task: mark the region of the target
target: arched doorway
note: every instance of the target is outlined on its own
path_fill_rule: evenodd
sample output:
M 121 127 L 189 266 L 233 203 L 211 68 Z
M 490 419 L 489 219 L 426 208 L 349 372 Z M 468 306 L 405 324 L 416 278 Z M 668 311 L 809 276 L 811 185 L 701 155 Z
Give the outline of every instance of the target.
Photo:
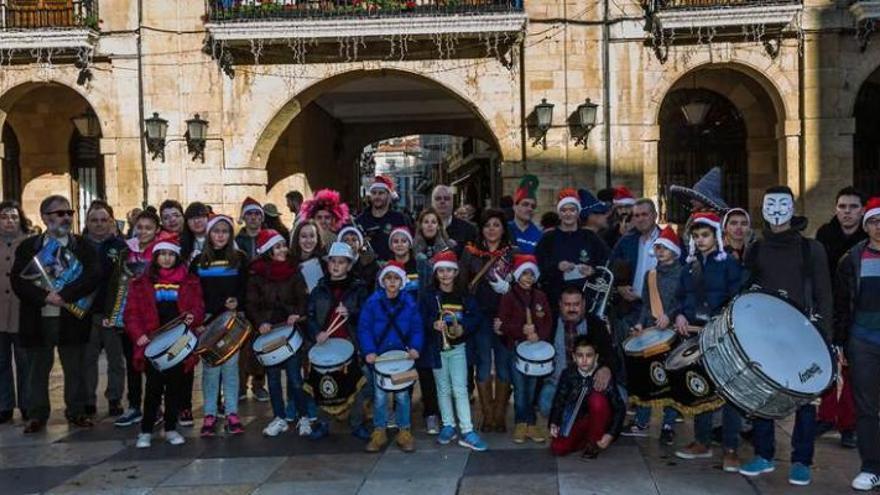
M 785 151 L 784 133 L 780 132 L 783 110 L 780 97 L 771 83 L 746 67 L 719 64 L 703 66 L 689 72 L 677 80 L 664 96 L 658 112 L 660 139 L 658 146 L 658 194 L 662 214 L 668 222 L 681 223 L 687 218 L 687 205 L 678 204 L 679 199 L 666 194 L 670 185 L 691 186 L 712 167 L 720 166 L 723 173 L 722 196 L 730 206 L 744 207 L 757 215 L 764 189 L 781 181 Z
M 4 154 L 2 162 L 2 168 L 3 200 L 10 200 L 21 201 L 21 181 L 20 158 L 20 149 L 18 139 L 14 131 L 10 125 L 4 123 L 2 133 L 2 140 L 4 147 Z
M 318 189 L 329 187 L 339 190 L 350 204 L 356 205 L 362 192 L 359 166 L 365 149 L 370 145 L 394 138 L 446 135 L 462 138 L 464 143 L 479 141 L 497 158 L 480 162 L 493 169 L 483 174 L 473 173 L 431 177 L 439 181 L 461 180 L 459 186 L 464 187 L 480 176 L 497 177 L 497 166 L 501 159 L 498 142 L 485 120 L 473 104 L 436 81 L 416 74 L 394 70 L 349 72 L 326 79 L 306 89 L 281 110 L 267 126 L 254 151 L 254 157 L 266 156 L 268 200 L 283 205 L 285 192 L 295 188 L 307 195 Z M 480 189 L 492 195 L 500 194 L 499 180 L 490 184 L 482 183 Z M 421 179 L 416 186 L 427 187 Z
M 857 96 L 854 113 L 856 127 L 854 138 L 854 157 L 853 184 L 858 189 L 872 195 L 880 193 L 880 141 L 878 137 L 880 133 L 880 69 L 878 69 L 863 83 Z

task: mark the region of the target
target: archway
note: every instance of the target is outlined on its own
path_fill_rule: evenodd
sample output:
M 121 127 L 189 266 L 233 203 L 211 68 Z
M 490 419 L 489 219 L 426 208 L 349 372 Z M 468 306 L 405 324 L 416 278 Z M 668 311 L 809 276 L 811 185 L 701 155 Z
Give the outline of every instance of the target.
M 880 192 L 880 142 L 878 138 L 880 134 L 880 67 L 862 84 L 858 93 L 854 110 L 855 125 L 854 144 L 854 158 L 853 183 L 855 187 L 872 195 Z
M 76 222 L 82 226 L 85 211 L 92 200 L 106 197 L 104 185 L 104 159 L 99 150 L 101 126 L 90 103 L 80 94 L 72 88 L 57 83 L 32 83 L 11 89 L 0 98 L 0 115 L 3 121 L 4 166 L 3 183 L 4 194 L 15 191 L 29 217 L 38 217 L 39 202 L 48 194 L 61 194 L 70 198 L 72 205 L 77 212 Z M 92 114 L 95 123 L 88 127 L 87 136 L 77 130 L 73 118 Z M 10 150 L 17 151 L 17 175 L 12 171 Z
M 358 164 L 366 146 L 388 139 L 409 136 L 445 135 L 484 142 L 497 159 L 482 162 L 496 169 L 501 155 L 498 142 L 485 120 L 473 104 L 436 81 L 411 73 L 395 70 L 349 72 L 326 79 L 305 90 L 278 112 L 275 118 L 267 126 L 254 151 L 254 164 L 259 163 L 264 155 L 268 179 L 269 201 L 284 205 L 284 193 L 294 188 L 307 194 L 327 186 L 339 190 L 348 201 L 355 205 L 361 193 L 361 182 Z M 497 194 L 501 189 L 496 180 L 488 193 Z M 480 174 L 469 174 L 460 185 L 465 185 Z M 432 181 L 444 180 L 455 177 L 432 177 Z M 495 177 L 497 171 L 491 170 L 485 175 Z
M 767 187 L 780 181 L 780 172 L 784 167 L 785 141 L 779 129 L 781 121 L 778 96 L 771 95 L 761 83 L 745 73 L 729 66 L 709 66 L 697 68 L 679 79 L 664 97 L 659 112 L 660 139 L 658 153 L 659 197 L 661 201 L 661 211 L 672 223 L 686 220 L 687 209 L 665 193 L 670 184 L 691 186 L 712 167 L 721 166 L 723 174 L 722 194 L 729 205 L 744 207 L 754 212 L 759 209 L 762 192 Z

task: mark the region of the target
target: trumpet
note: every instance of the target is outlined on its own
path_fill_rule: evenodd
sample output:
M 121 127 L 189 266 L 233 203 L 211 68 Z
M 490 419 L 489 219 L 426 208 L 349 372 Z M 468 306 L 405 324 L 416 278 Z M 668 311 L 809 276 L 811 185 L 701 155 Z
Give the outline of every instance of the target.
M 592 278 L 587 280 L 583 286 L 582 290 L 585 294 L 588 289 L 594 293 L 588 311 L 600 319 L 604 319 L 606 315 L 607 305 L 613 287 L 614 279 L 614 273 L 606 266 L 595 267 L 596 274 Z
M 450 315 L 452 320 L 451 324 L 447 324 L 445 331 L 441 332 L 442 344 L 442 351 L 449 351 L 452 347 L 450 340 L 460 337 L 462 334 L 461 327 L 454 312 L 450 310 L 444 310 L 438 296 L 437 300 L 439 312 L 438 315 L 438 322 L 445 322 L 445 316 Z

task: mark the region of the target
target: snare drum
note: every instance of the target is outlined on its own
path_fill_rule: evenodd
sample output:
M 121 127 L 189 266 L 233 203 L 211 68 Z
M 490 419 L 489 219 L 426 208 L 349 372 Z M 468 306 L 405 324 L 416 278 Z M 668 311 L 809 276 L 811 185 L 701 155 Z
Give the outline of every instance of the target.
M 144 355 L 158 371 L 163 371 L 171 368 L 184 361 L 195 350 L 197 343 L 197 336 L 187 328 L 184 322 L 184 316 L 182 315 L 156 330 L 146 347 Z
M 272 327 L 270 331 L 256 338 L 253 344 L 253 349 L 257 358 L 263 366 L 274 366 L 282 363 L 294 355 L 299 350 L 303 343 L 303 339 L 293 325 L 281 324 Z
M 338 416 L 344 414 L 354 401 L 355 395 L 363 386 L 366 381 L 359 365 L 355 362 L 354 347 L 350 340 L 339 338 L 330 338 L 322 344 L 315 345 L 308 352 L 310 367 L 304 390 L 315 398 L 317 405 L 332 415 Z
M 723 399 L 717 395 L 715 386 L 706 372 L 701 362 L 701 354 L 699 346 L 699 337 L 695 336 L 688 339 L 677 346 L 668 356 L 665 363 L 671 389 L 670 395 L 673 402 L 672 406 L 679 410 L 683 414 L 691 415 L 714 410 L 723 405 Z
M 196 354 L 201 356 L 209 366 L 220 366 L 231 358 L 242 346 L 252 331 L 252 326 L 242 314 L 235 311 L 226 311 L 213 318 L 206 325 L 205 331 L 199 336 Z
M 514 364 L 517 371 L 527 376 L 541 377 L 551 375 L 554 370 L 554 361 L 556 353 L 555 348 L 550 343 L 543 341 L 529 342 L 531 341 L 525 341 L 518 344 L 515 349 L 516 355 Z
M 720 316 L 709 322 L 700 335 L 700 346 L 706 370 L 722 396 L 749 416 L 771 419 L 782 419 L 794 413 L 800 406 L 811 402 L 830 386 L 834 378 L 834 371 L 832 355 L 819 330 L 805 314 L 791 302 L 777 295 L 760 291 L 750 291 L 742 294 L 733 299 Z
M 665 362 L 670 350 L 676 341 L 678 335 L 673 330 L 653 328 L 643 330 L 639 335 L 626 339 L 623 344 L 627 377 L 627 388 L 633 402 L 637 404 L 646 404 L 658 401 L 665 401 L 669 399 L 670 388 L 668 376 L 665 367 Z
M 378 356 L 377 361 L 374 365 L 375 379 L 375 385 L 388 392 L 392 392 L 404 390 L 413 386 L 418 378 L 418 374 L 414 370 L 415 362 L 411 359 L 406 351 L 398 350 L 390 350 Z

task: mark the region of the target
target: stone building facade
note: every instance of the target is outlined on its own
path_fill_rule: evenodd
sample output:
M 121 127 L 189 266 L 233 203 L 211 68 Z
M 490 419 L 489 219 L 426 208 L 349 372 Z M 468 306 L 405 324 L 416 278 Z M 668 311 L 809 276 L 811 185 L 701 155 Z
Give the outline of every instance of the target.
M 201 200 L 234 214 L 244 196 L 265 197 L 282 206 L 285 191 L 336 187 L 350 197 L 358 190 L 356 161 L 365 145 L 390 137 L 423 133 L 471 136 L 488 143 L 498 154 L 493 194 L 510 194 L 524 171 L 540 176 L 539 204 L 549 207 L 558 188 L 573 185 L 597 188 L 624 183 L 642 195 L 659 198 L 670 181 L 692 181 L 712 164 L 725 167 L 725 184 L 735 201 L 756 208 L 763 188 L 779 182 L 791 186 L 808 216 L 827 217 L 835 191 L 851 182 L 878 193 L 878 140 L 870 138 L 880 114 L 880 38 L 871 36 L 880 14 L 880 0 L 612 0 L 439 1 L 343 0 L 332 2 L 233 0 L 0 0 L 0 124 L 3 128 L 3 195 L 20 197 L 32 216 L 42 196 L 59 191 L 82 201 L 101 195 L 122 210 L 171 197 L 185 202 Z M 155 112 L 169 123 L 161 160 L 147 149 L 143 121 Z M 186 122 L 196 114 L 208 122 L 204 159 L 193 159 L 187 145 Z M 588 99 L 598 105 L 596 122 L 582 143 L 577 108 Z M 554 106 L 546 136 L 536 125 L 536 107 L 543 99 Z M 72 119 L 93 113 L 101 131 L 81 134 Z M 703 117 L 682 119 L 686 107 Z M 22 4 L 34 5 L 40 15 L 23 11 Z

